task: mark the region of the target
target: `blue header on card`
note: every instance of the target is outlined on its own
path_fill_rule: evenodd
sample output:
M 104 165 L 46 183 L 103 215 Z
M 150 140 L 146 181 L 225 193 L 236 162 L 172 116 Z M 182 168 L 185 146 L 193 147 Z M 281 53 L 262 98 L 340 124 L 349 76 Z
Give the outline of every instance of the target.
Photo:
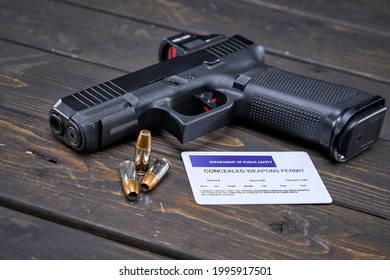
M 276 167 L 276 165 L 272 157 L 273 156 L 238 156 L 228 155 L 224 156 L 216 155 L 190 155 L 189 157 L 191 161 L 193 167 Z

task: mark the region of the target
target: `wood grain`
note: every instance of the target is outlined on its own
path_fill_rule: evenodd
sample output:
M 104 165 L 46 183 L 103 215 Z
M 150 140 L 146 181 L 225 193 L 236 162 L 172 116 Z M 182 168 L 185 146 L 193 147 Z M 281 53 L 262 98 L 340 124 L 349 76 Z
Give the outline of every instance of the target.
M 157 62 L 158 48 L 162 37 L 172 35 L 176 32 L 135 21 L 66 4 L 44 0 L 38 0 L 34 3 L 18 0 L 10 2 L 2 0 L 0 4 L 0 38 L 9 41 L 65 56 L 94 63 L 100 63 L 118 69 L 125 69 L 129 72 Z M 29 67 L 35 66 L 32 62 Z
M 58 259 L 59 254 L 65 259 L 75 260 L 86 259 L 161 259 L 165 257 L 153 254 L 149 252 L 132 247 L 91 234 L 42 219 L 21 213 L 4 207 L 0 207 L 0 237 L 2 241 L 0 244 L 0 259 L 12 259 L 16 260 L 35 259 L 45 259 L 45 260 Z
M 80 88 L 97 84 L 109 78 L 123 73 L 113 70 L 106 70 L 102 67 L 81 62 L 76 62 L 70 59 L 47 54 L 34 50 L 30 50 L 7 43 L 2 43 L 4 52 L 8 50 L 9 57 L 16 57 L 20 54 L 24 53 L 26 57 L 38 57 L 45 62 L 31 70 L 18 73 L 14 70 L 23 65 L 24 57 L 20 58 L 18 66 L 6 65 L 7 71 L 30 86 L 22 88 L 14 88 L 4 87 L 0 104 L 2 108 L 16 112 L 25 116 L 33 115 L 39 117 L 40 128 L 45 132 L 43 138 L 52 138 L 48 124 L 48 111 L 55 102 L 66 93 L 70 94 Z M 374 211 L 378 216 L 390 217 L 389 209 L 384 207 L 390 198 L 387 187 L 387 169 L 388 159 L 378 160 L 381 154 L 389 152 L 389 142 L 380 140 L 372 149 L 350 162 L 340 165 L 331 163 L 326 154 L 309 149 L 310 154 L 324 179 L 336 202 L 367 212 Z M 188 144 L 182 145 L 172 136 L 165 132 L 155 131 L 163 135 L 154 139 L 154 150 L 180 160 L 180 152 L 184 150 L 283 150 L 307 150 L 306 146 L 283 139 L 283 135 L 273 135 L 255 128 L 243 121 L 237 121 L 230 126 L 223 128 Z M 96 74 L 92 76 L 85 75 L 93 70 Z M 349 199 L 352 195 L 357 197 L 355 201 Z M 45 154 L 45 153 L 36 148 L 32 150 Z M 373 188 L 372 192 L 367 193 L 369 188 Z M 361 178 L 361 181 L 357 181 L 353 178 Z M 9 137 L 15 137 L 11 133 Z M 371 197 L 370 202 L 366 200 Z M 110 151 L 111 147 L 105 150 Z M 56 71 L 51 70 L 56 67 Z
M 150 194 L 142 196 L 139 202 L 130 204 L 122 194 L 117 171 L 117 166 L 120 161 L 129 157 L 129 146 L 124 144 L 104 152 L 100 152 L 89 155 L 79 155 L 65 148 L 50 136 L 47 127 L 38 128 L 28 123 L 36 123 L 33 117 L 18 121 L 12 113 L 2 112 L 3 119 L 0 123 L 0 129 L 5 132 L 0 139 L 1 146 L 0 175 L 3 179 L 0 203 L 14 207 L 16 205 L 25 211 L 75 227 L 135 246 L 176 258 L 301 258 L 305 256 L 309 258 L 386 258 L 388 253 L 384 248 L 383 240 L 388 234 L 388 221 L 371 215 L 361 214 L 357 216 L 354 211 L 336 205 L 337 201 L 331 205 L 317 206 L 313 205 L 303 206 L 274 205 L 203 207 L 195 204 L 188 182 L 183 177 L 185 173 L 181 161 L 176 157 L 172 157 L 170 149 L 163 149 L 160 141 L 166 145 L 166 139 L 156 138 L 154 156 L 169 156 L 173 166 L 171 171 L 157 190 Z M 305 224 L 320 228 L 309 239 L 305 234 Z M 337 245 L 333 248 L 333 243 L 342 238 L 348 239 L 353 236 L 343 248 Z M 26 151 L 36 151 L 57 161 L 53 163 Z M 283 228 L 285 223 L 294 228 L 294 234 L 289 235 Z M 359 207 L 356 202 L 359 198 L 348 195 L 350 202 Z M 379 197 L 376 192 L 372 192 L 377 206 Z M 330 187 L 331 194 L 336 201 L 337 196 Z M 353 242 L 370 245 L 361 247 Z M 322 238 L 326 236 L 327 243 L 325 247 Z M 340 223 L 345 225 L 341 231 L 339 227 Z M 225 241 L 232 245 L 224 246 Z M 384 202 L 386 212 L 388 203 Z M 277 224 L 281 229 L 276 230 Z
M 236 120 L 230 125 L 183 145 L 167 132 L 153 129 L 153 159 L 163 155 L 172 161 L 172 170 L 155 191 L 141 195 L 139 202 L 131 203 L 123 195 L 119 180 L 118 165 L 123 159 L 132 159 L 134 138 L 91 154 L 79 154 L 57 141 L 48 127 L 48 110 L 59 98 L 154 63 L 161 38 L 185 30 L 203 32 L 239 33 L 265 45 L 274 55 L 267 55 L 267 63 L 301 74 L 355 87 L 390 98 L 389 86 L 388 41 L 386 21 L 387 10 L 378 11 L 378 6 L 373 5 L 365 11 L 360 9 L 369 2 L 361 0 L 355 4 L 344 3 L 345 7 L 339 6 L 340 12 L 351 6 L 360 11 L 340 19 L 340 14 L 330 15 L 331 7 L 309 17 L 316 4 L 305 6 L 299 0 L 292 9 L 277 8 L 285 3 L 280 0 L 273 7 L 269 2 L 256 0 L 238 1 L 118 1 L 88 0 L 83 2 L 38 0 L 33 2 L 0 0 L 0 213 L 1 235 L 7 242 L 1 243 L 0 258 L 147 258 L 226 259 L 390 259 L 390 199 L 388 167 L 390 163 L 390 123 L 387 117 L 380 140 L 370 149 L 345 164 L 335 164 L 323 153 L 313 147 L 298 143 L 251 125 L 242 120 Z M 195 203 L 180 155 L 181 151 L 287 151 L 304 150 L 308 152 L 333 198 L 332 205 L 296 205 L 200 206 Z M 59 245 L 72 239 L 77 250 Z M 23 244 L 37 240 L 36 247 L 23 250 Z M 370 11 L 378 12 L 378 21 L 369 21 Z M 102 245 L 90 252 L 91 242 Z M 353 17 L 357 15 L 363 19 L 360 24 Z M 50 246 L 57 246 L 58 251 L 50 251 Z M 381 24 L 377 32 L 369 31 Z
M 246 2 L 254 3 L 260 6 L 268 7 L 272 9 L 279 10 L 288 13 L 297 14 L 304 17 L 319 18 L 323 21 L 331 22 L 334 24 L 348 26 L 371 33 L 376 33 L 387 36 L 390 36 L 390 28 L 389 21 L 390 9 L 389 2 L 385 0 L 381 0 L 373 2 L 365 0 L 345 1 L 332 0 L 322 1 L 310 1 L 300 0 L 296 1 L 280 0 L 274 0 L 270 1 L 264 0 L 243 0 Z
M 216 0 L 211 3 L 204 1 L 166 0 L 160 1 L 133 1 L 131 6 L 125 1 L 119 1 L 113 6 L 110 1 L 100 0 L 90 0 L 83 2 L 83 6 L 113 13 L 133 19 L 152 22 L 157 25 L 182 30 L 205 33 L 210 33 L 210 29 L 215 33 L 220 33 L 229 35 L 240 34 L 262 44 L 269 52 L 295 58 L 300 60 L 327 66 L 389 83 L 390 66 L 387 54 L 390 52 L 387 35 L 368 32 L 364 30 L 345 25 L 338 24 L 317 18 L 307 17 L 297 14 L 287 13 L 264 6 L 260 6 L 249 2 Z M 388 18 L 389 14 L 388 10 L 385 12 Z M 77 1 L 70 1 L 77 4 Z

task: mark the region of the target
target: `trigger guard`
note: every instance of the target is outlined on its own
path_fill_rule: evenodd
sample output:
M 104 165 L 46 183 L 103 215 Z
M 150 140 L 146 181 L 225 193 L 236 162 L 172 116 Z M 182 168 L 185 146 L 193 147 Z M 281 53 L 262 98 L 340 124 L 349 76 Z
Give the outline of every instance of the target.
M 223 105 L 219 106 L 212 110 L 196 115 L 191 116 L 182 114 L 172 109 L 167 102 L 149 110 L 139 118 L 139 123 L 146 126 L 162 128 L 176 137 L 181 143 L 185 143 L 218 129 L 230 123 L 233 117 L 233 101 L 227 102 Z

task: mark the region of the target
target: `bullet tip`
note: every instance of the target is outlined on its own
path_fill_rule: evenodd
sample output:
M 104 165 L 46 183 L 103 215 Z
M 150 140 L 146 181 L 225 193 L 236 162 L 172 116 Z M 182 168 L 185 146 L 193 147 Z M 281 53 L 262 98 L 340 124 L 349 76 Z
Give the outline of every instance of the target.
M 143 149 L 150 149 L 151 147 L 151 134 L 149 130 L 144 129 L 142 130 L 141 130 L 138 136 L 136 144 L 137 147 Z
M 123 185 L 123 190 L 126 197 L 130 200 L 137 200 L 137 199 L 139 195 L 139 186 L 137 181 L 135 180 L 127 180 Z
M 149 172 L 147 172 L 141 182 L 141 190 L 144 192 L 148 192 L 153 189 L 157 185 L 159 181 L 158 177 L 154 174 Z

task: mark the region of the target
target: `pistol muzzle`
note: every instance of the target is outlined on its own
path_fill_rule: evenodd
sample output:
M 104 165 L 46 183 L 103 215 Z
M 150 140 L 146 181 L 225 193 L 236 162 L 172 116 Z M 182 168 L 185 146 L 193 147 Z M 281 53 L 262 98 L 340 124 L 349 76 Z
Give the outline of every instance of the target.
M 136 179 L 136 170 L 134 162 L 127 160 L 120 163 L 119 168 L 120 174 L 123 190 L 124 193 L 127 198 L 132 201 L 137 199 L 139 195 L 139 185 L 137 180 Z
M 170 169 L 171 164 L 170 163 L 166 158 L 158 158 L 153 165 L 146 173 L 144 177 L 141 182 L 141 188 L 143 192 L 148 192 L 157 186 L 158 184 L 168 172 Z

